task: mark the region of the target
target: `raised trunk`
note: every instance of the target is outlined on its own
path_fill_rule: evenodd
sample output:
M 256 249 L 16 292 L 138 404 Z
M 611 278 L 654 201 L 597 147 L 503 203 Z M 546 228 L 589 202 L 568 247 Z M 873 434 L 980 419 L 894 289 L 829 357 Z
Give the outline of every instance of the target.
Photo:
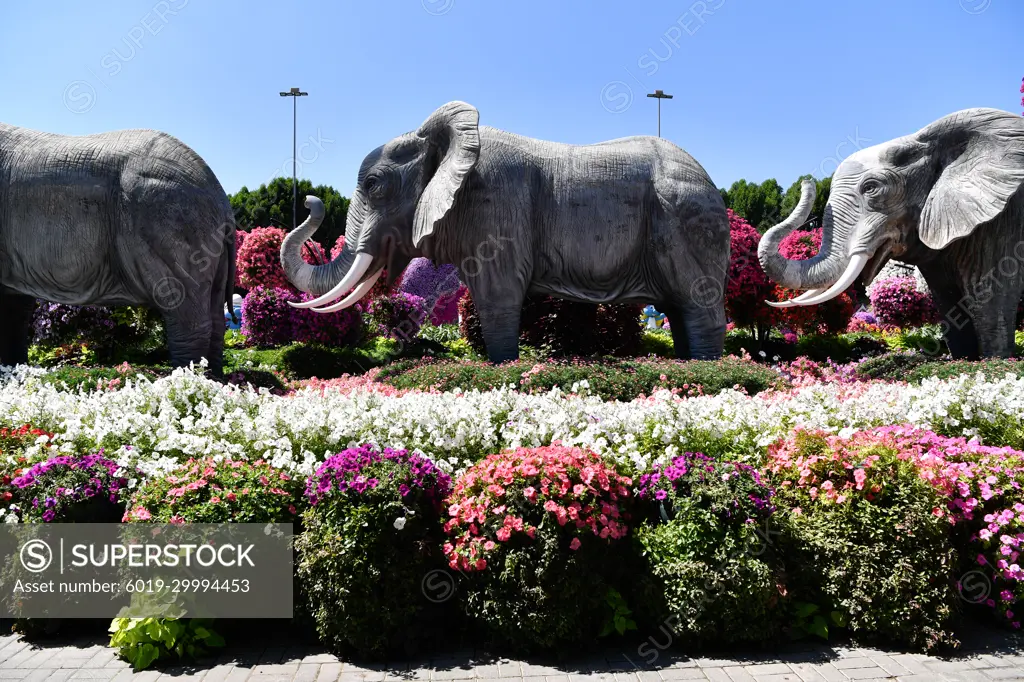
M 286 236 L 281 246 L 280 253 L 281 264 L 290 282 L 298 289 L 318 296 L 327 292 L 344 277 L 353 263 L 354 255 L 347 243 L 337 258 L 326 264 L 318 266 L 310 265 L 303 260 L 301 253 L 302 246 L 315 232 L 324 219 L 324 208 L 322 202 L 314 196 L 307 196 L 305 204 L 310 210 L 310 215 L 304 222 Z M 348 215 L 347 221 L 361 218 L 363 211 L 361 205 L 357 207 L 357 198 L 353 197 Z
M 805 260 L 791 260 L 782 256 L 778 251 L 781 241 L 793 230 L 806 222 L 812 209 L 815 196 L 815 182 L 811 179 L 805 179 L 802 184 L 800 201 L 788 218 L 765 233 L 759 244 L 758 255 L 762 267 L 769 278 L 786 288 L 803 290 L 828 288 L 840 278 L 846 266 L 846 242 L 848 235 L 848 222 L 843 220 L 835 221 L 833 217 L 831 196 L 823 218 L 823 233 L 821 249 L 815 257 Z

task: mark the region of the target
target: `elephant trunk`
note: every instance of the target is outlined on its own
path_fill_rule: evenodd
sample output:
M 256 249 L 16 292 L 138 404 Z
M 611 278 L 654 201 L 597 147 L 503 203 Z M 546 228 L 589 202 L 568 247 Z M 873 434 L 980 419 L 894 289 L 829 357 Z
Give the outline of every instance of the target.
M 823 235 L 821 249 L 817 255 L 807 260 L 791 260 L 784 257 L 778 251 L 781 241 L 793 230 L 806 222 L 811 212 L 815 197 L 815 184 L 813 179 L 805 178 L 802 183 L 800 201 L 789 217 L 766 232 L 759 243 L 758 256 L 763 269 L 770 279 L 787 288 L 804 290 L 811 289 L 818 290 L 828 288 L 840 279 L 846 268 L 845 255 L 849 222 L 844 220 L 834 221 L 831 196 L 823 217 Z
M 281 264 L 289 281 L 298 289 L 318 296 L 330 290 L 349 270 L 355 257 L 347 243 L 337 258 L 330 262 L 319 266 L 310 265 L 303 260 L 301 251 L 303 245 L 315 232 L 322 222 L 325 214 L 323 202 L 314 196 L 307 196 L 305 206 L 310 209 L 310 215 L 304 222 L 286 236 L 281 246 L 280 253 Z M 350 207 L 349 217 L 351 220 L 352 212 Z

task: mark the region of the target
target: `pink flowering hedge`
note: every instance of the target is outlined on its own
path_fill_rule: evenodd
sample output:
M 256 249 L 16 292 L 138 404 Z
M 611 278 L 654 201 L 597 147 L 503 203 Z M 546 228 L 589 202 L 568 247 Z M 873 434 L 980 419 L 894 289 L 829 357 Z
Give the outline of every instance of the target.
M 243 523 L 288 522 L 297 519 L 303 505 L 302 494 L 303 479 L 295 477 L 259 459 L 253 462 L 225 459 L 189 459 L 177 469 L 163 476 L 150 478 L 132 494 L 122 521 L 153 523 L 213 523 L 236 522 Z
M 579 448 L 556 445 L 521 449 L 487 456 L 459 478 L 448 501 L 445 553 L 449 566 L 467 576 L 463 611 L 497 642 L 522 652 L 594 640 L 607 620 L 607 603 L 621 581 L 628 563 L 621 560 L 629 530 L 629 511 L 632 481 L 596 454 Z
M 986 608 L 1014 628 L 1020 628 L 1018 601 L 1024 596 L 1019 560 L 1024 536 L 1024 453 L 1008 448 L 989 447 L 907 426 L 889 426 L 856 433 L 848 438 L 800 429 L 770 448 L 767 468 L 775 478 L 788 510 L 789 527 L 796 547 L 791 557 L 800 568 L 806 598 L 846 614 L 850 630 L 927 649 L 956 643 L 952 630 L 958 611 L 975 606 Z M 885 590 L 872 586 L 885 575 Z M 813 554 L 817 565 L 805 564 Z
M 868 296 L 877 321 L 885 325 L 899 327 L 918 327 L 937 320 L 938 314 L 930 293 L 918 291 L 916 280 L 911 277 L 892 277 L 873 284 Z

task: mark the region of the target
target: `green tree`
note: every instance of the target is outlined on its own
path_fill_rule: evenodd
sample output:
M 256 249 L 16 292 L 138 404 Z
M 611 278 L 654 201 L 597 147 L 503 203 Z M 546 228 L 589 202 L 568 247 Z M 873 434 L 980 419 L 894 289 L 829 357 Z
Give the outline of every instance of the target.
M 759 184 L 749 182 L 745 180 L 738 180 L 727 190 L 720 190 L 728 208 L 730 208 L 738 215 L 762 232 L 777 221 L 783 197 L 781 186 L 773 177 Z
M 229 195 L 238 229 L 248 231 L 255 227 L 280 227 L 289 232 L 292 224 L 292 179 L 279 177 L 251 192 L 245 185 L 235 195 Z M 325 204 L 325 218 L 314 238 L 329 251 L 345 230 L 349 200 L 332 187 L 325 185 L 313 186 L 309 180 L 298 180 L 297 220 L 299 224 L 308 217 L 309 211 L 304 205 L 305 195 L 315 195 Z

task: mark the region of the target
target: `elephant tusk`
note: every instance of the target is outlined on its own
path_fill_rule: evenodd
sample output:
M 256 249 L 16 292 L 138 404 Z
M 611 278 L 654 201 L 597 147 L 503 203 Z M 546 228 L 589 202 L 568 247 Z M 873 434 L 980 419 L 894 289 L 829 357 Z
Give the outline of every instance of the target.
M 786 308 L 795 307 L 801 304 L 801 302 L 819 294 L 825 291 L 824 287 L 817 289 L 811 289 L 789 300 L 778 302 L 766 301 L 770 306 L 778 308 Z
M 330 306 L 322 308 L 313 308 L 314 312 L 323 313 L 328 313 L 333 312 L 347 308 L 353 305 L 363 298 L 379 278 L 383 272 L 383 268 L 376 272 L 373 276 L 361 284 L 344 299 Z
M 297 302 L 288 302 L 293 308 L 311 308 L 330 303 L 348 292 L 362 277 L 368 269 L 373 259 L 370 254 L 361 253 L 356 255 L 352 265 L 348 272 L 337 285 L 324 295 L 309 301 Z
M 825 302 L 840 295 L 854 282 L 866 265 L 869 259 L 868 255 L 864 253 L 858 253 L 853 255 L 842 276 L 825 292 L 813 297 L 801 301 L 798 305 L 814 305 Z

